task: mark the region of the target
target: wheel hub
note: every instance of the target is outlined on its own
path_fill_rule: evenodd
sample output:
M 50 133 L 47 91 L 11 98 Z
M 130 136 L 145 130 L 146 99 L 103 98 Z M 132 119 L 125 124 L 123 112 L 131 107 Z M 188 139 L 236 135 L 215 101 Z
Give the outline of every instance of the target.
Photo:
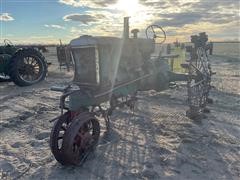
M 77 133 L 77 136 L 75 138 L 75 143 L 78 147 L 80 149 L 87 149 L 87 148 L 90 144 L 90 142 L 92 138 L 91 134 L 87 131 L 81 130 L 80 131 L 78 135 Z
M 34 66 L 28 64 L 27 63 L 24 67 L 26 73 L 29 74 L 33 74 L 35 71 Z

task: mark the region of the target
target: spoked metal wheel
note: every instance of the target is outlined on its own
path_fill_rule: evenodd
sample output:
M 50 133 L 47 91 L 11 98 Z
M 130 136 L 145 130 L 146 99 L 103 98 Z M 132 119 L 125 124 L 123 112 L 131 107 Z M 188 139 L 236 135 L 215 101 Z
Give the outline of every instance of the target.
M 41 54 L 41 53 L 34 49 L 28 48 L 30 49 L 24 49 L 20 50 L 14 55 L 9 64 L 9 74 L 14 83 L 20 86 L 26 86 L 34 84 L 42 80 L 46 77 L 47 69 L 47 65 L 45 59 Z
M 27 82 L 31 82 L 36 81 L 38 80 L 40 75 L 41 75 L 40 70 L 42 68 L 41 65 L 35 57 L 33 57 L 27 56 L 29 57 L 24 57 L 23 61 L 20 63 L 18 68 L 19 74 L 21 79 Z
M 70 112 L 67 112 L 59 117 L 56 121 L 51 131 L 50 138 L 50 145 L 51 151 L 53 154 L 56 160 L 63 165 L 64 165 L 68 164 L 66 160 L 67 159 L 64 159 L 62 148 L 63 138 L 67 129 L 67 128 L 69 125 L 71 120 L 70 116 Z
M 188 90 L 188 101 L 190 108 L 191 113 L 194 114 L 199 114 L 206 107 L 207 101 L 208 96 L 210 88 L 211 76 L 209 66 L 209 61 L 206 52 L 203 48 L 201 48 L 201 47 L 197 49 L 196 54 L 196 58 L 192 58 L 189 65 L 189 69 Z
M 63 139 L 63 147 L 64 157 L 70 164 L 77 165 L 82 164 L 90 153 L 93 151 L 97 144 L 99 138 L 100 132 L 100 128 L 98 120 L 92 115 L 89 112 L 88 114 L 80 115 L 75 118 L 67 130 Z

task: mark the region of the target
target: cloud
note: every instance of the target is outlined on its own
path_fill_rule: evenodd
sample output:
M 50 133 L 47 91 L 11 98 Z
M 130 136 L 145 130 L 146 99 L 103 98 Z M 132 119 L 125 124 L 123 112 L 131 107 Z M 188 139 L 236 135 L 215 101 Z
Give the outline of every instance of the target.
M 82 6 L 87 7 L 106 7 L 113 4 L 117 3 L 118 0 L 59 0 L 60 3 L 73 6 L 76 7 L 84 7 Z
M 52 25 L 45 24 L 44 26 L 48 28 L 62 29 L 65 29 L 65 27 L 59 25 L 51 24 Z
M 100 14 L 93 14 L 95 15 L 87 14 L 70 14 L 63 17 L 64 22 L 65 21 L 73 21 L 80 22 L 87 25 L 90 23 L 93 23 L 98 21 L 106 17 L 104 16 L 106 15 Z
M 227 29 L 231 28 L 229 34 L 234 36 L 239 33 L 240 20 L 239 8 L 240 10 L 240 5 L 239 0 L 212 0 L 210 1 L 204 0 L 138 0 L 140 7 L 129 7 L 128 0 L 121 0 L 123 5 L 122 9 L 116 8 L 118 0 L 59 0 L 60 3 L 71 6 L 78 7 L 88 7 L 89 10 L 80 14 L 72 14 L 66 15 L 63 19 L 66 21 L 72 21 L 81 22 L 81 25 L 92 25 L 84 27 L 85 29 L 81 29 L 80 34 L 92 32 L 93 33 L 113 34 L 122 29 L 122 20 L 124 16 L 123 9 L 130 11 L 135 11 L 136 13 L 132 15 L 130 20 L 131 28 L 138 28 L 142 33 L 149 24 L 157 24 L 163 27 L 167 32 L 167 34 L 174 36 L 183 36 L 187 37 L 199 30 L 218 34 L 219 36 L 226 35 Z M 71 33 L 76 33 L 78 29 L 73 29 Z
M 163 14 L 159 14 L 159 17 L 163 18 L 154 22 L 157 24 L 160 24 L 162 26 L 179 27 L 181 27 L 187 24 L 192 24 L 198 22 L 202 17 L 202 15 L 194 12 L 186 12 L 182 13 L 175 13 Z
M 160 23 L 164 26 L 173 27 L 182 27 L 185 25 L 202 21 L 204 22 L 219 23 L 226 23 L 233 20 L 239 19 L 239 15 L 236 17 L 239 12 L 240 5 L 238 0 L 231 0 L 225 1 L 213 0 L 209 1 L 205 0 L 174 0 L 176 1 L 168 0 L 138 0 L 140 5 L 146 7 L 141 10 L 143 15 L 145 12 L 145 16 L 153 16 L 150 18 L 145 18 L 142 24 L 150 23 L 154 23 L 156 22 Z M 107 8 L 107 11 L 116 10 L 116 4 L 120 1 L 118 0 L 59 0 L 60 3 L 76 7 L 80 7 L 85 6 L 92 8 Z M 79 21 L 85 24 L 88 24 L 88 22 L 96 22 L 97 18 L 92 14 L 88 15 L 88 14 L 74 14 L 70 17 L 66 16 L 65 20 Z M 125 5 L 125 2 L 127 6 L 127 0 L 121 0 Z M 95 9 L 95 13 L 97 13 L 99 9 Z M 119 14 L 119 18 L 123 16 L 123 14 Z M 139 11 L 138 13 L 134 16 L 139 16 Z M 117 12 L 112 12 L 111 11 L 112 15 Z M 228 13 L 223 12 L 228 10 Z M 131 14 L 132 18 L 135 17 Z
M 152 16 L 151 20 L 149 22 L 163 26 L 167 33 L 167 35 L 170 35 L 169 39 L 173 37 L 180 39 L 188 38 L 190 35 L 195 34 L 199 32 L 204 31 L 211 35 L 211 37 L 215 37 L 228 38 L 231 36 L 237 38 L 236 34 L 239 34 L 240 18 L 239 10 L 240 6 L 239 0 L 220 1 L 216 0 L 209 1 L 203 0 L 178 0 L 174 1 L 166 0 L 149 0 L 139 0 L 148 9 L 148 13 Z M 231 26 L 231 32 L 229 29 Z
M 101 36 L 113 36 L 117 37 L 122 35 L 122 29 L 118 27 L 114 27 L 110 28 L 99 25 L 95 25 L 92 27 L 80 27 L 82 28 L 76 27 L 72 27 L 70 31 L 72 35 L 72 37 L 76 37 L 74 38 L 84 35 Z
M 12 21 L 15 19 L 8 13 L 1 13 L 0 16 L 0 21 Z
M 200 22 L 207 22 L 217 24 L 225 24 L 233 21 L 237 21 L 239 19 L 238 18 L 235 14 L 229 13 L 222 13 L 210 12 L 200 13 L 196 11 L 192 12 L 185 12 L 177 13 L 161 14 L 157 14 L 156 18 L 157 17 L 160 19 L 153 22 L 162 26 L 175 27 L 182 27 L 189 24 L 192 24 Z

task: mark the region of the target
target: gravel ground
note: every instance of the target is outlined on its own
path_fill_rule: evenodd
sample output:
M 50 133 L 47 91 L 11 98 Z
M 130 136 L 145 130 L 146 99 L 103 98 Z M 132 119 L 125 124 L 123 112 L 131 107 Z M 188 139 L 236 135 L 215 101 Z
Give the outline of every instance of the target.
M 98 179 L 184 179 L 224 179 L 228 180 L 240 178 L 240 76 L 239 72 L 240 58 L 236 58 L 216 55 L 211 57 L 213 70 L 217 72 L 213 79 L 214 88 L 210 94 L 215 103 L 209 106 L 211 113 L 207 114 L 205 119 L 194 121 L 184 116 L 187 109 L 186 96 L 186 88 L 184 84 L 179 84 L 176 88 L 161 92 L 150 91 L 139 93 L 136 108 L 134 113 L 127 109 L 116 110 L 111 119 L 113 129 L 111 137 L 107 143 L 100 138 L 99 145 L 96 150 L 81 167 L 64 167 L 57 163 L 50 151 L 49 144 L 50 131 L 53 124 L 48 121 L 59 115 L 59 98 L 61 94 L 50 91 L 50 86 L 58 84 L 64 84 L 71 80 L 72 72 L 68 73 L 64 70 L 60 71 L 57 66 L 55 53 L 52 49 L 46 56 L 48 60 L 53 63 L 49 70 L 48 79 L 34 86 L 21 88 L 16 86 L 12 83 L 0 83 L 0 179 Z M 101 121 L 101 127 L 105 124 Z

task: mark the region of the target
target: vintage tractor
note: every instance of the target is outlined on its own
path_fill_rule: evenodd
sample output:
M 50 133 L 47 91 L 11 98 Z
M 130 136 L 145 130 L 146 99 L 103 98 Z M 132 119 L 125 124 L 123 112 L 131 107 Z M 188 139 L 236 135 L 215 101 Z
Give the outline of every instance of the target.
M 4 42 L 4 46 L 0 46 L 0 81 L 13 81 L 16 85 L 21 86 L 28 86 L 39 82 L 45 78 L 47 73 L 47 64 L 43 55 L 38 51 L 33 48 L 18 48 L 12 44 L 9 40 L 5 40 Z
M 197 56 L 193 52 L 188 64 L 182 66 L 188 69 L 189 74 L 177 74 L 171 71 L 167 61 L 170 56 L 151 56 L 155 48 L 155 42 L 163 43 L 166 38 L 165 33 L 161 27 L 156 25 L 149 26 L 146 30 L 146 34 L 147 38 L 138 38 L 138 30 L 132 31 L 134 37 L 129 39 L 129 25 L 128 18 L 124 18 L 124 29 L 123 38 L 111 37 L 95 37 L 86 35 L 70 41 L 71 52 L 75 65 L 75 72 L 73 81 L 69 86 L 63 87 L 52 87 L 53 91 L 64 92 L 60 99 L 61 115 L 50 121 L 55 121 L 50 137 L 50 147 L 53 154 L 57 161 L 64 165 L 72 164 L 74 165 L 81 164 L 94 149 L 98 143 L 100 132 L 99 117 L 105 118 L 107 132 L 109 132 L 110 126 L 110 118 L 115 108 L 126 106 L 133 108 L 137 92 L 151 90 L 162 91 L 169 88 L 170 82 L 180 81 L 184 81 L 188 82 L 189 101 L 190 107 L 188 114 L 195 118 L 197 113 L 201 113 L 206 104 L 201 101 L 205 101 L 208 95 L 209 87 L 209 73 L 204 71 L 209 67 L 205 53 L 207 52 L 201 47 L 197 51 Z M 193 93 L 196 88 L 200 93 L 201 99 L 197 93 Z

